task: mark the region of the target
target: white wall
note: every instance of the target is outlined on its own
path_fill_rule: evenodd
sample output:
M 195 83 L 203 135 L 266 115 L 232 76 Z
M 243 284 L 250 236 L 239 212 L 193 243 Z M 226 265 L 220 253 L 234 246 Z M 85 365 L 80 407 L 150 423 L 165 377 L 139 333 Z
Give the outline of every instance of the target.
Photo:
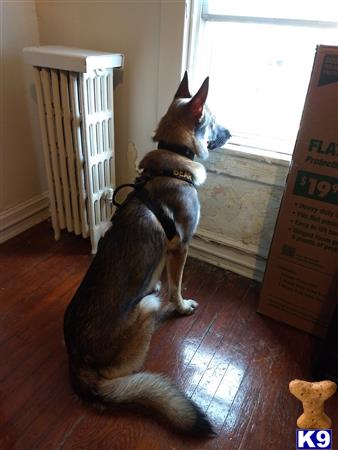
M 115 100 L 115 138 L 117 179 L 118 183 L 129 181 L 134 178 L 136 153 L 143 155 L 154 146 L 151 139 L 157 120 L 157 108 L 161 4 L 160 0 L 146 1 L 142 0 L 126 1 L 60 1 L 38 0 L 36 3 L 41 45 L 63 45 L 112 52 L 123 53 L 125 57 L 125 66 L 123 72 L 116 77 Z
M 31 1 L 0 2 L 1 14 L 1 86 L 1 125 L 0 162 L 0 212 L 7 211 L 17 205 L 43 193 L 46 189 L 46 184 L 37 123 L 32 117 L 37 117 L 36 107 L 29 88 L 33 85 L 32 74 L 28 67 L 23 64 L 22 57 L 22 48 L 29 45 L 38 45 L 38 30 L 35 3 Z

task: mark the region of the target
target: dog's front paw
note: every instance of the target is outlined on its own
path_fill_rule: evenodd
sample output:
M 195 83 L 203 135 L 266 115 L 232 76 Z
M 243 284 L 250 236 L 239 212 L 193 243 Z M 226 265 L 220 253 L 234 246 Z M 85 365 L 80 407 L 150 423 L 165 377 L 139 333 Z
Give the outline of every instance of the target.
M 182 299 L 176 306 L 177 311 L 181 314 L 188 315 L 194 313 L 198 306 L 198 303 L 195 301 L 190 299 L 188 300 Z

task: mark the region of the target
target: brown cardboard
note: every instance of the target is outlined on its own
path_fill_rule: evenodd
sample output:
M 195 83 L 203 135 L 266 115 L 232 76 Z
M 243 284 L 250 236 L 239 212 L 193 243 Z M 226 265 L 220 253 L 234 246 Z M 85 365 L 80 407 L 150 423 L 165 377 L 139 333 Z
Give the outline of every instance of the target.
M 324 336 L 337 299 L 338 269 L 338 47 L 318 46 L 294 152 L 270 250 L 259 303 L 258 311 L 266 315 L 318 336 Z

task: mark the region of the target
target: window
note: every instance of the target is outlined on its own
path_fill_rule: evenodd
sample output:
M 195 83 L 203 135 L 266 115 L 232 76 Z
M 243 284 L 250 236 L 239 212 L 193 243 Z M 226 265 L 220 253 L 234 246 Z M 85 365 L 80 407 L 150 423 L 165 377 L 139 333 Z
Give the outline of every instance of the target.
M 192 10 L 194 19 L 191 33 L 189 67 L 194 76 L 194 80 L 197 84 L 205 75 L 210 75 L 211 81 L 208 103 L 218 120 L 230 129 L 232 134 L 231 145 L 266 150 L 288 154 L 292 153 L 298 129 L 317 44 L 338 45 L 338 8 L 337 0 L 285 0 L 281 1 L 261 0 L 206 0 L 202 2 L 193 1 Z

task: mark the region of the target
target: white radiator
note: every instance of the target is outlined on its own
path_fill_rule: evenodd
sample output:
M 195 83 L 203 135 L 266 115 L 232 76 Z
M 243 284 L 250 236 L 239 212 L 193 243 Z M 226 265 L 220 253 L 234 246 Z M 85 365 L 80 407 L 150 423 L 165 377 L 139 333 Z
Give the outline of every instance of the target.
M 92 249 L 92 253 L 96 253 L 98 241 L 109 226 L 112 211 L 111 201 L 112 191 L 115 185 L 114 142 L 113 77 L 113 67 L 123 67 L 123 55 L 113 54 L 64 47 L 44 46 L 24 48 L 24 60 L 33 66 L 45 163 L 47 174 L 52 224 L 54 231 L 55 239 L 59 239 L 61 230 L 65 229 L 85 238 L 90 236 Z

